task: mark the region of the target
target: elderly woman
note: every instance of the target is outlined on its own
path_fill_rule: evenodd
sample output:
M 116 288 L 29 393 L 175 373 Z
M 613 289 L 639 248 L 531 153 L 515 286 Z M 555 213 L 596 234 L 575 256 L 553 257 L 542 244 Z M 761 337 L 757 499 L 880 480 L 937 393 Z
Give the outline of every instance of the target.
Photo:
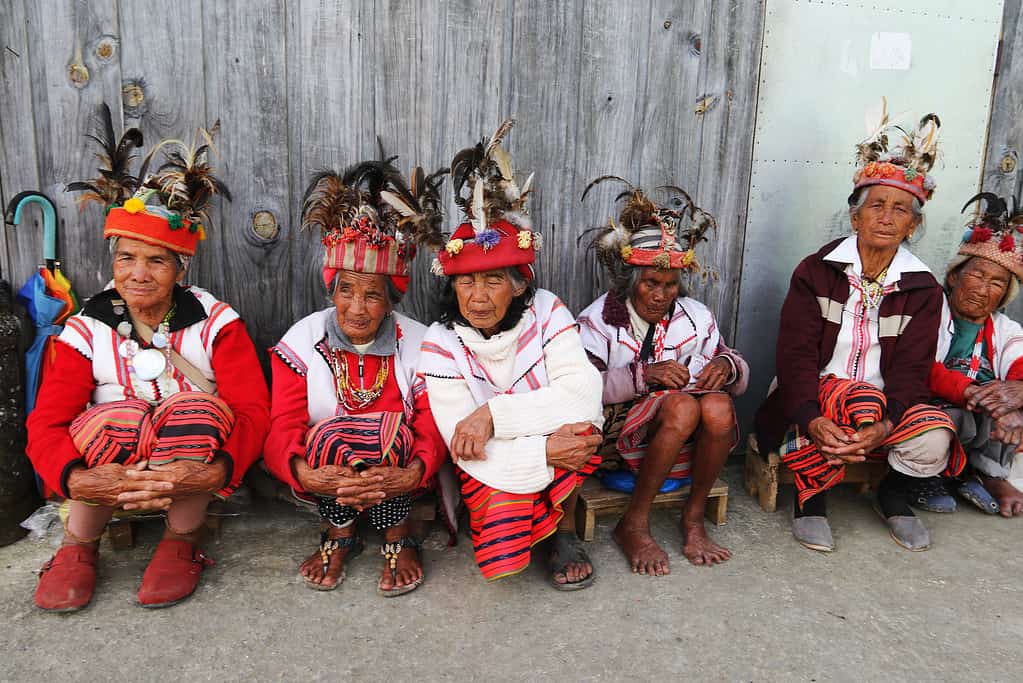
M 355 523 L 361 512 L 383 536 L 384 569 L 377 591 L 386 598 L 408 593 L 424 582 L 418 541 L 410 535 L 408 519 L 413 493 L 430 485 L 446 450 L 433 422 L 425 395 L 414 377 L 425 326 L 392 310 L 407 288 L 416 240 L 440 234 L 436 188 L 415 169 L 410 190 L 397 170 L 387 162 L 358 163 L 340 175 L 331 171 L 316 175 L 306 192 L 301 226 L 319 231 L 326 251 L 322 276 L 334 306 L 302 318 L 272 350 L 273 391 L 270 432 L 263 455 L 269 469 L 298 493 L 316 500 L 323 523 L 320 546 L 299 567 L 307 587 L 331 591 L 344 581 L 346 561 L 359 547 Z
M 592 243 L 612 278 L 612 289 L 579 314 L 580 334 L 589 358 L 604 376 L 605 437 L 616 438 L 616 449 L 636 478 L 630 504 L 612 534 L 636 573 L 661 576 L 670 572 L 668 557 L 649 533 L 649 516 L 652 502 L 666 479 L 692 478 L 691 492 L 682 513 L 683 555 L 694 565 L 711 565 L 729 560 L 730 552 L 709 540 L 703 520 L 709 493 L 738 435 L 731 395 L 741 394 L 748 384 L 749 369 L 743 358 L 722 343 L 713 315 L 703 304 L 683 294 L 682 272 L 699 269 L 693 250 L 714 223 L 711 216 L 695 206 L 687 194 L 678 188 L 661 188 L 677 194 L 676 200 L 659 207 L 641 190 L 617 178 L 606 176 L 590 184 L 613 178 L 629 185 L 619 223 L 600 228 Z M 611 425 L 621 425 L 620 433 L 613 435 Z
M 891 469 L 879 485 L 877 504 L 895 542 L 912 551 L 930 547 L 930 534 L 908 506 L 908 490 L 914 479 L 933 476 L 947 469 L 958 473 L 964 463 L 959 450 L 948 458 L 955 427 L 944 413 L 928 405 L 927 377 L 934 358 L 942 302 L 941 289 L 925 265 L 904 244 L 922 226 L 922 204 L 932 195 L 934 182 L 927 174 L 935 158 L 938 118 L 928 114 L 912 136 L 886 128 L 886 116 L 874 137 L 860 144 L 854 190 L 849 197 L 849 214 L 854 234 L 827 245 L 797 265 L 782 309 L 777 350 L 777 383 L 758 412 L 756 426 L 763 447 L 781 447 L 781 458 L 794 473 L 796 486 L 793 533 L 801 545 L 829 553 L 835 546 L 826 514 L 826 491 L 843 478 L 845 464 L 886 455 Z M 906 136 L 902 147 L 888 151 L 888 135 Z
M 1008 482 L 1013 464 L 1023 444 L 1023 327 L 999 311 L 1017 296 L 1023 272 L 1023 239 L 1017 231 L 1023 220 L 1018 201 L 1010 212 L 1009 204 L 991 193 L 982 193 L 966 204 L 981 201 L 984 209 L 971 223 L 957 254 L 948 267 L 945 281 L 950 314 L 939 332 L 938 354 L 930 375 L 930 388 L 957 426 L 958 440 L 966 451 L 973 474 L 960 483 L 958 492 L 985 512 L 1010 517 L 1023 515 L 1023 493 Z M 921 504 L 932 506 L 947 496 L 944 479 L 933 478 L 919 496 Z
M 532 547 L 550 536 L 550 581 L 558 590 L 577 590 L 593 584 L 593 565 L 574 532 L 574 508 L 579 487 L 600 461 L 595 452 L 601 438 L 591 432 L 602 424 L 599 373 L 587 362 L 572 316 L 555 294 L 532 287 L 534 252 L 539 242 L 523 209 L 529 182 L 520 191 L 515 182 L 507 155 L 498 144 L 513 122 L 504 122 L 492 138 L 459 153 L 452 163 L 456 191 L 468 183 L 470 200 L 459 199 L 471 222 L 460 225 L 439 256 L 439 267 L 447 278 L 441 300 L 441 322 L 432 324 L 424 340 L 421 367 L 434 417 L 455 462 L 464 500 L 468 508 L 476 562 L 485 578 L 491 580 L 521 572 L 529 565 Z
M 203 569 L 213 563 L 196 545 L 211 497 L 230 495 L 258 454 L 266 431 L 269 396 L 254 347 L 238 313 L 203 290 L 181 285 L 188 263 L 207 225 L 205 203 L 213 193 L 227 191 L 206 164 L 206 152 L 181 146 L 143 187 L 128 173 L 132 147 L 142 143 L 138 130 L 129 130 L 117 146 L 109 137 L 109 111 L 105 109 L 105 153 L 110 165 L 99 179 L 69 186 L 86 191 L 82 201 L 96 201 L 108 208 L 104 230 L 113 255 L 113 286 L 90 299 L 79 314 L 70 318 L 49 354 L 37 406 L 28 421 L 28 456 L 49 488 L 70 500 L 63 545 L 43 567 L 34 602 L 43 610 L 72 611 L 88 605 L 94 591 L 99 539 L 114 510 L 165 510 L 167 528 L 143 576 L 137 602 L 146 608 L 173 605 L 194 593 Z

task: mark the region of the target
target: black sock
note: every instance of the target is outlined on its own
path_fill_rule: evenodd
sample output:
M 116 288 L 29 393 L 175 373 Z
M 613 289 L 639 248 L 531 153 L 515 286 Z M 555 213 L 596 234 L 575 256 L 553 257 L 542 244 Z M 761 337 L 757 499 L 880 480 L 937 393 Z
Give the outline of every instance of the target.
M 794 499 L 794 517 L 797 518 L 807 516 L 816 516 L 827 517 L 827 495 L 826 491 L 821 491 L 810 498 L 804 503 L 802 511 L 799 506 L 798 489 L 796 489 Z
M 886 518 L 894 516 L 915 516 L 908 503 L 909 493 L 909 485 L 914 479 L 894 470 L 890 470 L 880 483 L 878 490 L 878 502 L 882 512 Z

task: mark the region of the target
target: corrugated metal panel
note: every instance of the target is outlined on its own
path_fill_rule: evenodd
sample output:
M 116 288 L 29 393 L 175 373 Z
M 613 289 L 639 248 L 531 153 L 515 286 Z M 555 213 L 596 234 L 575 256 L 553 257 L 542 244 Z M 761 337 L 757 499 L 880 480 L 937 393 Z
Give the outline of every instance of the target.
M 926 208 L 926 231 L 913 249 L 937 274 L 956 248 L 964 224 L 958 209 L 978 189 L 984 157 L 993 71 L 1004 6 L 1001 0 L 985 2 L 890 0 L 882 5 L 866 2 L 830 2 L 806 0 L 768 0 L 765 22 L 749 207 L 740 291 L 736 342 L 754 367 L 754 381 L 740 408 L 747 419 L 765 394 L 774 371 L 774 353 L 778 330 L 778 315 L 794 265 L 829 240 L 849 233 L 846 199 L 852 187 L 854 146 L 866 135 L 865 112 L 887 95 L 891 114 L 905 113 L 903 119 L 908 126 L 930 111 L 938 113 L 942 122 L 942 155 L 933 172 L 938 189 Z M 871 49 L 878 32 L 902 35 L 880 37 L 891 49 Z M 912 44 L 907 56 L 906 39 Z

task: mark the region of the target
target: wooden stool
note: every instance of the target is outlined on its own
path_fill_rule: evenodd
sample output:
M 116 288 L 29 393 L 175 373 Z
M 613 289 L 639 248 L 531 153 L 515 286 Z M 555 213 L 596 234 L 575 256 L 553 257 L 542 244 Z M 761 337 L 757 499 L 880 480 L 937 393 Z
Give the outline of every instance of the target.
M 795 481 L 792 472 L 782 464 L 778 452 L 772 450 L 765 457 L 761 455 L 755 435 L 751 433 L 748 438 L 745 462 L 745 489 L 750 496 L 757 498 L 762 509 L 766 512 L 774 512 L 777 507 L 778 484 L 791 484 Z M 846 472 L 842 483 L 858 484 L 864 493 L 870 489 L 876 487 L 887 471 L 887 463 L 883 460 L 868 460 L 868 461 L 846 465 Z
M 583 541 L 593 541 L 597 515 L 624 512 L 631 498 L 630 494 L 623 493 L 607 489 L 594 477 L 589 477 L 582 486 L 576 508 L 576 532 Z M 706 516 L 713 524 L 724 525 L 727 517 L 728 485 L 718 478 L 714 484 L 707 499 Z M 681 507 L 689 496 L 690 486 L 685 486 L 677 490 L 655 496 L 652 508 Z

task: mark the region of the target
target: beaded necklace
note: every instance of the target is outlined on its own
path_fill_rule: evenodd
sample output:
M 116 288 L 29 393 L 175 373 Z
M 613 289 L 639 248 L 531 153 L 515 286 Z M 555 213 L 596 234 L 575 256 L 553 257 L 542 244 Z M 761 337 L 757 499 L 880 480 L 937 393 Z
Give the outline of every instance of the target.
M 864 273 L 860 279 L 862 287 L 862 303 L 864 311 L 868 311 L 879 306 L 885 293 L 883 284 L 889 268 L 885 267 L 875 278 L 868 278 Z
M 359 388 L 354 387 L 348 373 L 347 363 L 343 360 L 343 352 L 339 349 L 331 349 L 330 364 L 334 376 L 337 399 L 349 412 L 365 408 L 380 397 L 389 374 L 388 362 L 383 357 L 373 385 L 367 389 L 364 385 L 364 356 L 359 353 L 358 362 Z

